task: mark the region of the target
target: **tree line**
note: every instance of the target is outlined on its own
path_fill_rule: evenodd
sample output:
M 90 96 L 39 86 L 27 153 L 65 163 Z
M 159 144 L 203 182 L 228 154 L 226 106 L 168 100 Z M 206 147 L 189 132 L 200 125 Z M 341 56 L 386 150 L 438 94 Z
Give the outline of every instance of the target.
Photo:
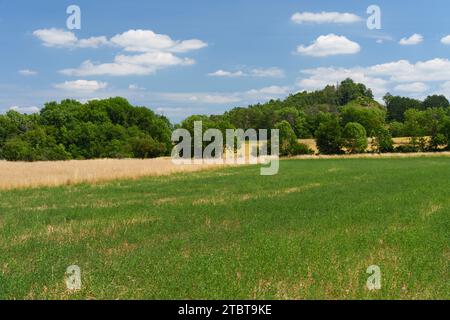
M 320 153 L 329 154 L 372 152 L 409 152 L 450 150 L 450 102 L 442 95 L 430 95 L 424 101 L 386 94 L 383 105 L 374 100 L 372 91 L 363 84 L 356 83 L 349 78 L 334 86 L 327 86 L 321 90 L 293 94 L 282 100 L 271 100 L 265 103 L 235 108 L 220 115 L 194 115 L 173 126 L 166 117 L 156 114 L 148 108 L 132 106 L 124 97 L 90 101 L 84 104 L 74 100 L 46 103 L 38 114 L 27 115 L 12 111 L 0 116 L 0 158 L 12 161 L 28 161 L 109 158 L 150 158 L 169 155 L 172 149 L 171 132 L 178 127 L 193 131 L 194 121 L 203 121 L 203 131 L 212 128 L 225 132 L 226 129 L 280 129 L 280 151 L 282 155 L 308 154 L 312 152 L 307 146 L 299 143 L 298 139 L 315 139 Z M 411 143 L 394 148 L 392 137 L 411 137 Z M 372 138 L 372 147 L 368 148 L 368 138 Z
M 298 143 L 298 139 L 314 139 L 321 154 L 359 153 L 369 151 L 368 138 L 372 138 L 371 152 L 409 152 L 449 150 L 450 134 L 450 107 L 449 102 L 444 95 L 432 95 L 421 101 L 409 98 L 385 94 L 383 105 L 374 100 L 373 92 L 363 84 L 356 83 L 349 78 L 334 86 L 327 86 L 323 89 L 312 92 L 302 92 L 291 95 L 283 100 L 272 100 L 266 103 L 235 108 L 221 115 L 202 116 L 194 115 L 181 122 L 179 126 L 192 131 L 194 121 L 202 120 L 206 125 L 205 129 L 212 128 L 270 129 L 275 128 L 280 130 L 280 151 L 282 155 L 308 154 L 313 152 L 306 146 Z M 411 143 L 394 148 L 392 137 L 411 137 Z
M 149 158 L 167 155 L 172 148 L 171 137 L 173 126 L 167 118 L 156 114 L 146 107 L 133 107 L 124 98 L 112 98 L 103 100 L 94 100 L 83 104 L 74 100 L 64 100 L 59 103 L 53 102 L 45 104 L 39 114 L 25 115 L 12 110 L 0 116 L 0 158 L 12 161 L 64 160 L 73 159 L 118 158 Z

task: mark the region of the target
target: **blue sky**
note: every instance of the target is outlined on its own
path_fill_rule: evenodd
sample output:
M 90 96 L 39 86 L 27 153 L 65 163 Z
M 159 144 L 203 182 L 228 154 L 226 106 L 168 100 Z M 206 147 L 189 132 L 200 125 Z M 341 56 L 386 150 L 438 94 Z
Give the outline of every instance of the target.
M 82 101 L 113 96 L 126 96 L 133 104 L 147 106 L 177 122 L 190 114 L 205 114 L 218 113 L 231 108 L 282 97 L 303 90 L 313 90 L 349 77 L 364 83 L 373 89 L 378 100 L 387 92 L 420 98 L 433 93 L 442 93 L 450 97 L 450 43 L 449 2 L 445 0 L 423 1 L 370 1 L 295 1 L 255 0 L 227 1 L 223 0 L 109 1 L 63 1 L 59 0 L 27 1 L 20 0 L 10 1 L 0 0 L 0 32 L 3 43 L 0 53 L 0 113 L 12 108 L 25 112 L 37 111 L 47 101 L 73 98 Z M 81 30 L 68 30 L 66 24 L 68 16 L 66 10 L 69 5 L 78 5 L 81 10 Z M 381 10 L 381 30 L 370 30 L 366 24 L 368 6 L 377 4 Z

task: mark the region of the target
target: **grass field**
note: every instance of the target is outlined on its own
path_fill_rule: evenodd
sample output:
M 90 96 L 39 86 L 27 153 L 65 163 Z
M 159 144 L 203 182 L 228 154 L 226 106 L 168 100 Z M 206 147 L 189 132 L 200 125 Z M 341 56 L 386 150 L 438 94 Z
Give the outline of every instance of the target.
M 379 299 L 384 298 L 425 299 L 450 297 L 450 159 L 443 157 L 427 158 L 286 160 L 281 162 L 280 173 L 272 177 L 259 176 L 259 166 L 234 167 L 217 170 L 90 185 L 86 184 L 36 189 L 0 191 L 0 298 L 5 299 L 235 299 Z M 66 268 L 74 263 L 82 270 L 82 290 L 74 293 L 66 290 L 64 276 Z M 366 268 L 378 264 L 382 273 L 382 290 L 368 292 Z

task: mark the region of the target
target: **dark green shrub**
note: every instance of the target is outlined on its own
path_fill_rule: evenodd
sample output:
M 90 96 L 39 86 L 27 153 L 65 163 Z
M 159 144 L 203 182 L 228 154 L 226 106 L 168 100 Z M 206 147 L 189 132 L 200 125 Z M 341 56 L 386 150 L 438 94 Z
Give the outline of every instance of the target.
M 280 122 L 275 125 L 275 129 L 279 129 L 279 145 L 280 155 L 283 156 L 292 155 L 293 149 L 298 143 L 297 138 L 297 137 L 290 124 L 286 121 L 281 121 L 283 122 Z
M 438 133 L 438 134 L 432 137 L 430 143 L 430 149 L 434 151 L 441 150 L 441 148 L 445 148 L 448 144 L 449 143 L 448 139 L 444 134 L 440 133 Z
M 29 143 L 23 140 L 19 136 L 6 141 L 1 151 L 1 157 L 6 160 L 11 161 L 33 161 L 33 151 Z
M 325 154 L 337 154 L 342 153 L 341 146 L 342 148 L 342 129 L 338 118 L 330 114 L 327 114 L 322 121 L 319 126 L 315 133 L 316 139 L 316 143 L 320 153 Z
M 297 143 L 292 146 L 290 151 L 290 155 L 294 156 L 297 155 L 310 155 L 314 154 L 314 151 L 309 148 L 306 144 L 298 143 Z
M 393 152 L 394 150 L 394 144 L 391 133 L 390 132 L 387 127 L 381 127 L 377 132 L 375 138 L 375 147 L 377 152 L 384 153 Z
M 156 141 L 149 136 L 141 136 L 132 138 L 130 142 L 132 151 L 134 155 L 134 157 L 143 159 L 148 158 L 152 158 L 162 156 L 167 153 L 166 146 L 162 143 Z
M 394 150 L 394 152 L 401 153 L 415 153 L 420 151 L 419 147 L 414 145 L 403 145 L 396 147 Z
M 404 137 L 405 135 L 404 123 L 396 121 L 394 121 L 389 124 L 390 130 L 392 133 L 392 137 Z
M 367 136 L 365 128 L 361 124 L 354 122 L 349 122 L 345 127 L 343 133 L 343 146 L 351 153 L 361 153 L 365 151 L 368 146 Z

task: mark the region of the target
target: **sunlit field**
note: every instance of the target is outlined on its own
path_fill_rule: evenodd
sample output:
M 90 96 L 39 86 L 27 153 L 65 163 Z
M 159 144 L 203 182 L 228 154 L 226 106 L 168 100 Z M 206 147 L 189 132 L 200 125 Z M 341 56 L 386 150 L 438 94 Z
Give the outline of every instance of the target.
M 176 173 L 192 172 L 215 169 L 226 166 L 230 166 L 234 164 L 211 165 L 213 164 L 193 165 L 188 164 L 178 165 L 174 164 L 171 158 L 157 158 L 155 159 L 108 159 L 86 160 L 30 162 L 16 162 L 0 161 L 0 190 L 8 190 L 22 188 L 31 188 L 68 185 L 74 185 L 82 183 L 99 183 L 121 179 L 136 179 L 151 176 L 164 176 Z M 450 157 L 450 152 L 429 152 L 425 153 L 387 153 L 383 154 L 373 153 L 346 155 L 310 155 L 293 157 L 300 159 L 324 159 L 347 158 L 398 158 L 421 157 Z M 246 163 L 249 163 L 250 149 L 247 144 L 245 151 Z M 304 144 L 310 140 L 302 140 Z M 315 143 L 310 146 L 315 149 Z M 257 160 L 262 163 L 261 159 Z
M 421 157 L 423 158 L 282 160 L 279 174 L 271 177 L 259 176 L 259 166 L 234 167 L 129 180 L 5 191 L 0 191 L 0 299 L 141 299 L 383 299 L 444 299 L 450 296 L 449 271 L 450 247 L 450 157 Z M 71 265 L 79 265 L 82 276 L 82 290 L 74 292 L 68 291 L 64 279 L 65 270 Z M 369 275 L 366 271 L 370 265 L 378 265 L 382 271 L 381 290 L 369 291 L 365 285 Z
M 147 176 L 152 176 L 167 175 L 179 172 L 191 172 L 201 170 L 214 168 L 216 166 L 208 165 L 175 165 L 170 158 L 158 158 L 141 160 L 137 159 L 120 159 L 81 160 L 65 161 L 39 162 L 12 162 L 0 161 L 0 189 L 9 189 L 31 187 L 70 185 L 82 183 L 98 183 L 104 181 L 109 181 L 119 179 L 132 179 Z

